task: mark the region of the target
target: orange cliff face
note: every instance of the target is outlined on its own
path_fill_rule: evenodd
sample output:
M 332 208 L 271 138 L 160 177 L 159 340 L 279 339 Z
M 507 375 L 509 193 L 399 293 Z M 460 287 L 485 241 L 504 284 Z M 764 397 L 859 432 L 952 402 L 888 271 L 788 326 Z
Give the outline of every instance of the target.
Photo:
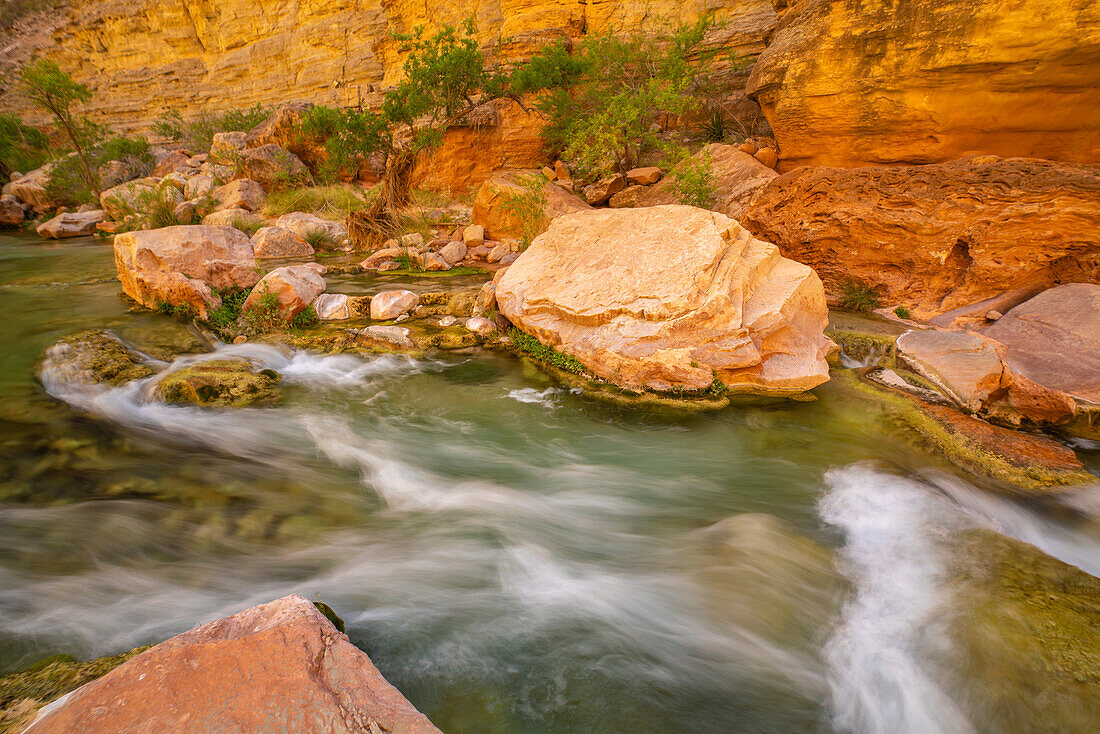
M 385 87 L 398 81 L 403 59 L 391 33 L 474 20 L 481 45 L 490 59 L 504 63 L 526 57 L 545 43 L 611 30 L 654 32 L 697 20 L 704 11 L 713 9 L 716 26 L 706 38 L 709 45 L 744 56 L 763 51 L 763 37 L 776 18 L 769 0 L 445 0 L 434 4 L 418 0 L 223 0 L 183 0 L 171 4 L 152 0 L 73 0 L 67 18 L 45 13 L 0 43 L 7 51 L 0 68 L 7 76 L 34 54 L 45 55 L 95 91 L 88 112 L 121 132 L 149 133 L 156 118 L 170 110 L 180 110 L 185 117 L 259 104 L 273 108 L 284 102 L 302 101 L 337 106 L 369 105 Z M 476 186 L 500 166 L 527 167 L 542 163 L 541 121 L 518 110 L 501 108 L 489 123 L 480 118 L 477 127 L 454 129 L 430 170 L 418 177 L 436 187 L 456 189 Z M 45 121 L 22 100 L 6 92 L 0 103 L 30 120 Z M 743 94 L 739 83 L 730 85 L 732 94 Z
M 1100 5 L 1096 0 L 1015 0 L 1011 2 L 963 2 L 956 0 L 802 0 L 775 0 L 782 13 L 766 51 L 760 56 L 749 79 L 748 92 L 761 103 L 781 149 L 780 171 L 803 165 L 852 167 L 872 165 L 938 163 L 973 154 L 1031 157 L 1078 163 L 1100 163 Z

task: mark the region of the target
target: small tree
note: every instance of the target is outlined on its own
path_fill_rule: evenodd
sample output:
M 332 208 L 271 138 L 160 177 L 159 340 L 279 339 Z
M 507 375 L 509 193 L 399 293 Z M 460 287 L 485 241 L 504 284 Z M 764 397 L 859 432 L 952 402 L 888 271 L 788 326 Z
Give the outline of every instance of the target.
M 378 196 L 368 210 L 349 214 L 349 233 L 354 243 L 376 244 L 398 227 L 400 209 L 410 204 L 410 177 L 418 155 L 440 146 L 447 130 L 479 107 L 504 98 L 519 100 L 506 74 L 486 68 L 485 59 L 476 41 L 472 22 L 468 21 L 458 29 L 448 26 L 429 36 L 419 27 L 413 33 L 394 35 L 409 54 L 404 63 L 404 79 L 386 93 L 379 111 L 314 112 L 315 120 L 328 134 L 327 150 L 331 166 L 349 165 L 352 159 L 377 153 L 385 160 Z
M 36 106 L 49 112 L 70 140 L 81 162 L 87 184 L 97 196 L 101 193 L 97 173 L 92 167 L 86 150 L 101 129 L 82 115 L 77 115 L 74 111 L 75 105 L 85 102 L 92 97 L 92 92 L 85 86 L 74 81 L 69 74 L 63 71 L 53 62 L 43 59 L 37 59 L 27 64 L 22 70 L 20 77 L 19 92 Z

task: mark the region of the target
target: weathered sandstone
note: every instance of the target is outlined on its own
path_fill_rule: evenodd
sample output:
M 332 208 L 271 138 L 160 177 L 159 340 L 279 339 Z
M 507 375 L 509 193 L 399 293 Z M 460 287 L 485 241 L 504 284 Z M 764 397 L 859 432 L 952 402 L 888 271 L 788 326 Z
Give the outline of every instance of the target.
M 249 179 L 238 179 L 222 186 L 215 188 L 210 193 L 217 203 L 215 207 L 215 211 L 232 208 L 239 208 L 254 212 L 262 210 L 266 198 L 264 190 L 258 183 Z
M 521 239 L 525 231 L 532 228 L 514 208 L 507 205 L 511 200 L 529 194 L 523 183 L 540 174 L 536 171 L 523 170 L 498 173 L 480 186 L 473 207 L 472 220 L 483 228 L 484 236 L 493 239 Z M 541 234 L 552 219 L 567 213 L 591 208 L 584 200 L 564 190 L 556 184 L 546 182 L 543 186 L 546 197 L 544 212 L 545 219 L 541 227 L 534 227 L 533 235 Z M 474 246 L 473 242 L 467 241 L 467 245 Z
M 810 268 L 782 257 L 774 245 L 757 239 L 725 215 L 690 207 L 661 206 L 641 209 L 618 209 L 583 211 L 561 216 L 511 265 L 496 286 L 496 299 L 502 314 L 516 326 L 577 359 L 597 377 L 628 387 L 664 390 L 709 388 L 716 378 L 729 387 L 757 392 L 800 393 L 828 380 L 825 356 L 833 344 L 822 335 L 828 316 L 822 283 Z
M 106 213 L 101 210 L 92 210 L 85 212 L 62 213 L 45 222 L 37 227 L 36 232 L 40 237 L 57 239 L 93 235 L 98 223 L 104 220 Z
M 1059 282 L 1095 282 L 1100 280 L 1100 166 L 1073 165 L 1028 159 L 979 156 L 948 163 L 914 167 L 804 168 L 781 175 L 759 191 L 739 219 L 755 235 L 777 244 L 786 256 L 813 267 L 829 283 L 855 278 L 878 286 L 888 303 L 906 305 L 917 318 L 933 316 L 1016 288 L 1049 286 Z
M 1070 162 L 1100 162 L 1100 31 L 1100 12 L 1094 0 L 1028 0 L 1008 6 L 998 3 L 963 3 L 956 0 L 866 0 L 857 5 L 831 0 L 808 0 L 775 3 L 786 9 L 766 51 L 759 58 L 748 81 L 748 90 L 760 103 L 779 143 L 782 171 L 800 165 L 851 167 L 882 164 L 943 162 L 974 153 L 1045 158 Z
M 242 307 L 242 312 L 247 312 L 257 307 L 265 294 L 272 293 L 277 297 L 279 315 L 284 319 L 289 321 L 312 304 L 315 299 L 326 290 L 326 281 L 316 268 L 302 265 L 280 267 L 266 274 L 254 287 Z
M 262 227 L 250 238 L 256 258 L 281 258 L 306 256 L 314 254 L 314 249 L 303 239 L 292 231 L 278 227 Z
M 737 220 L 757 190 L 776 177 L 775 172 L 735 146 L 713 143 L 706 146 L 692 157 L 692 161 L 708 161 L 716 191 L 715 199 L 710 208 Z M 654 185 L 638 192 L 634 206 L 650 206 L 679 203 L 676 177 L 666 177 Z
M 115 262 L 124 293 L 146 307 L 157 308 L 159 301 L 171 305 L 188 305 L 204 316 L 208 305 L 217 305 L 218 299 L 210 292 L 210 287 L 222 289 L 251 287 L 260 277 L 255 271 L 255 258 L 247 236 L 232 227 L 201 226 L 175 226 L 155 230 L 120 233 L 114 240 Z
M 438 730 L 383 678 L 368 657 L 303 597 L 291 595 L 193 629 L 149 649 L 100 678 L 85 685 L 49 708 L 27 731 L 36 734 L 79 731 L 88 734 L 129 731 L 221 731 L 252 734 L 275 731 L 340 734 L 381 731 L 411 734 L 438 734 Z

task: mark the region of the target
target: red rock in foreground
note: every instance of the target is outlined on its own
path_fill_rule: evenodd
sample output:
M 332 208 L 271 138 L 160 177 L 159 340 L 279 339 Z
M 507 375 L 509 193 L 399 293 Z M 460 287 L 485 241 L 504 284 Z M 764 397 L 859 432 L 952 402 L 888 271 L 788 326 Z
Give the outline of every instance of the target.
M 439 730 L 384 679 L 365 653 L 354 646 L 308 600 L 293 594 L 210 623 L 163 642 L 47 707 L 36 723 L 25 731 L 32 734 L 65 733 L 116 734 L 125 732 L 254 733 L 282 732 L 339 734 L 345 732 L 402 732 L 406 734 L 439 734 Z

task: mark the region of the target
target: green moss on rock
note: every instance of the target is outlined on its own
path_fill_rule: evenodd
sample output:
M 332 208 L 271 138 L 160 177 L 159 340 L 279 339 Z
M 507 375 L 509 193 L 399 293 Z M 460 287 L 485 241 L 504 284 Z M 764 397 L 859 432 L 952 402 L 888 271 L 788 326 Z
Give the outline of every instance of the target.
M 156 385 L 155 396 L 161 401 L 174 404 L 189 404 L 207 407 L 243 407 L 274 402 L 278 396 L 276 390 L 281 378 L 277 373 L 271 370 L 256 371 L 250 363 L 240 360 L 213 360 L 199 363 L 168 374 Z
M 103 330 L 90 330 L 62 339 L 47 349 L 46 356 L 49 360 L 89 374 L 95 382 L 117 385 L 152 375 L 154 371 L 145 364 L 115 336 Z

